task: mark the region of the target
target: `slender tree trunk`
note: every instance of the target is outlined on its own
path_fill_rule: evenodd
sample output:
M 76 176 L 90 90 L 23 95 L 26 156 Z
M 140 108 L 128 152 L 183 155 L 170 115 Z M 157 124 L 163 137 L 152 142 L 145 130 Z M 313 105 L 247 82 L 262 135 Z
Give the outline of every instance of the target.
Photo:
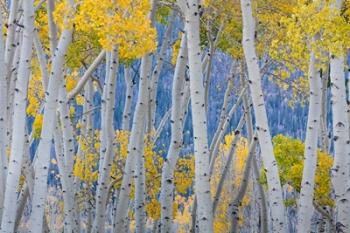
M 145 54 L 142 58 L 141 62 L 139 88 L 138 97 L 133 118 L 131 134 L 129 138 L 128 150 L 128 154 L 125 165 L 124 170 L 123 178 L 120 190 L 116 214 L 115 226 L 114 230 L 119 233 L 123 233 L 127 231 L 129 222 L 128 211 L 130 196 L 129 198 L 132 182 L 132 178 L 135 177 L 135 183 L 139 184 L 145 181 L 144 167 L 141 172 L 136 170 L 136 164 L 142 162 L 143 151 L 143 147 L 142 143 L 144 143 L 145 126 L 149 101 L 149 91 L 148 91 L 152 65 L 152 54 Z M 149 16 L 152 26 L 154 23 L 156 10 L 157 8 L 157 0 L 152 0 L 152 7 Z M 138 216 L 144 216 L 143 212 L 145 202 L 141 203 L 134 203 L 137 208 L 135 211 L 139 211 Z M 135 195 L 142 195 L 143 191 L 139 192 L 139 189 L 143 190 L 143 187 L 139 187 L 135 186 Z M 135 197 L 135 199 L 142 202 L 145 197 Z M 142 223 L 138 222 L 138 226 L 142 225 Z M 137 179 L 141 179 L 141 181 L 136 181 Z M 138 164 L 137 166 L 143 165 L 142 164 Z M 140 221 L 139 217 L 137 220 Z
M 244 172 L 241 184 L 238 190 L 237 194 L 230 205 L 229 206 L 231 214 L 232 221 L 230 233 L 236 233 L 238 229 L 238 225 L 239 215 L 238 216 L 239 211 L 239 207 L 246 193 L 248 187 L 249 181 L 250 172 L 252 168 L 252 162 L 254 158 L 255 154 L 255 149 L 257 142 L 257 140 L 253 139 L 250 144 L 248 157 L 245 165 Z
M 58 32 L 56 24 L 54 21 L 53 13 L 55 9 L 55 0 L 47 0 L 47 9 L 49 34 L 50 52 L 51 56 L 54 56 L 56 48 L 58 43 L 57 30 Z
M 72 39 L 72 29 L 68 27 L 62 32 L 60 40 L 52 60 L 52 68 L 47 93 L 45 97 L 45 107 L 40 142 L 38 147 L 36 164 L 35 165 L 35 174 L 34 193 L 32 203 L 32 213 L 30 217 L 30 232 L 37 233 L 42 232 L 42 227 L 45 202 L 46 202 L 47 186 L 48 169 L 50 157 L 50 151 L 52 143 L 57 104 L 59 86 L 62 81 L 63 75 L 65 56 L 69 45 Z M 74 3 L 70 0 L 68 0 L 68 4 L 73 8 Z M 70 15 L 65 17 L 69 19 Z
M 287 232 L 287 226 L 285 216 L 285 207 L 284 207 L 282 190 L 276 161 L 274 155 L 270 132 L 269 129 L 263 93 L 261 86 L 261 78 L 257 55 L 255 49 L 255 22 L 252 11 L 251 0 L 241 0 L 241 4 L 243 23 L 243 48 L 247 65 L 249 80 L 249 85 L 251 90 L 253 106 L 256 118 L 256 127 L 262 156 L 266 173 L 269 197 L 271 201 L 270 205 L 271 211 L 272 228 L 273 232 L 278 232 L 283 233 Z
M 167 50 L 168 49 L 170 44 L 171 34 L 173 30 L 175 18 L 176 14 L 172 12 L 169 18 L 168 26 L 163 37 L 162 44 L 159 52 L 156 59 L 156 64 L 153 70 L 152 75 L 150 82 L 150 109 L 149 107 L 150 115 L 150 126 L 148 129 L 149 131 L 154 129 L 155 125 L 156 108 L 157 104 L 157 92 L 159 79 L 163 65 Z
M 117 207 L 115 227 L 116 232 L 121 233 L 125 232 L 125 226 L 128 222 L 128 211 L 127 211 L 129 204 L 129 196 L 131 188 L 132 183 L 132 179 L 135 175 L 140 176 L 135 169 L 135 165 L 137 160 L 140 155 L 142 157 L 143 151 L 140 144 L 143 143 L 145 127 L 145 121 L 147 109 L 148 97 L 148 93 L 147 91 L 151 65 L 151 54 L 147 54 L 142 58 L 141 67 L 141 73 L 140 77 L 138 98 L 134 115 L 133 119 L 131 135 L 130 134 L 128 149 L 128 154 L 125 165 L 123 179 L 122 184 L 120 190 L 119 198 Z
M 96 196 L 96 210 L 92 233 L 103 233 L 105 230 L 106 207 L 107 203 L 108 189 L 110 178 L 110 171 L 112 166 L 113 158 L 113 143 L 114 135 L 113 118 L 115 102 L 116 78 L 116 74 L 119 66 L 118 61 L 118 53 L 117 48 L 114 48 L 113 52 L 111 52 L 108 75 L 105 80 L 104 89 L 102 104 L 102 110 L 103 112 L 101 120 L 102 124 L 101 131 L 101 136 L 100 163 L 98 183 L 97 187 Z
M 184 6 L 185 10 L 186 26 L 185 25 L 188 44 L 188 52 L 189 64 L 190 82 L 191 104 L 193 120 L 192 118 L 194 142 L 195 168 L 195 193 L 198 205 L 196 227 L 200 233 L 209 232 L 213 232 L 213 225 L 212 202 L 210 194 L 209 156 L 207 130 L 207 121 L 205 103 L 205 92 L 203 84 L 203 77 L 201 63 L 201 56 L 199 32 L 200 32 L 200 20 L 199 16 L 200 6 L 198 0 L 187 0 Z
M 63 143 L 63 155 L 64 153 L 63 161 L 63 165 L 61 168 L 62 176 L 66 178 L 65 185 L 63 195 L 67 201 L 64 202 L 66 222 L 70 225 L 65 224 L 65 227 L 70 227 L 75 232 L 79 232 L 78 211 L 77 204 L 75 201 L 75 188 L 73 172 L 74 158 L 75 153 L 74 142 L 73 128 L 72 123 L 69 116 L 69 106 L 66 100 L 66 87 L 64 83 L 62 83 L 59 92 L 59 107 L 61 128 L 62 130 L 62 139 L 60 139 L 61 137 L 57 138 L 58 140 L 62 140 Z M 60 153 L 57 150 L 56 153 Z
M 185 75 L 187 60 L 187 41 L 186 36 L 184 33 L 182 37 L 180 50 L 177 59 L 175 71 L 173 80 L 172 95 L 171 120 L 171 135 L 170 144 L 167 156 L 167 158 L 164 163 L 162 173 L 161 192 L 160 196 L 161 204 L 161 233 L 168 233 L 172 232 L 173 212 L 173 208 L 174 176 L 174 172 L 177 160 L 183 144 L 183 131 L 184 117 L 181 113 L 180 109 L 184 108 L 182 102 L 185 79 Z
M 304 162 L 303 174 L 302 179 L 299 203 L 297 231 L 301 233 L 304 232 L 310 232 L 311 228 L 311 219 L 314 213 L 313 208 L 313 204 L 315 180 L 315 175 L 317 162 L 318 136 L 320 124 L 321 104 L 322 95 L 321 92 L 321 80 L 320 73 L 317 72 L 316 63 L 315 53 L 312 51 L 310 55 L 309 68 L 309 78 L 310 92 L 309 109 L 307 126 L 305 143 Z
M 329 74 L 329 70 L 328 68 L 326 72 L 322 72 L 322 78 L 321 76 L 322 82 L 322 95 L 321 106 L 322 104 L 321 111 L 321 121 L 320 119 L 321 127 L 321 133 L 320 137 L 321 141 L 321 148 L 324 152 L 328 153 L 329 151 L 329 146 L 328 127 L 328 82 Z
M 212 141 L 211 146 L 212 150 L 210 150 L 209 158 L 210 160 L 210 174 L 212 174 L 214 166 L 214 162 L 218 153 L 220 144 L 224 137 L 225 133 L 227 130 L 229 126 L 234 113 L 236 113 L 237 110 L 239 106 L 246 91 L 246 87 L 241 87 L 243 88 L 236 102 L 232 107 L 222 123 L 218 127 L 213 139 L 216 141 Z
M 64 232 L 77 232 L 73 230 L 76 225 L 74 221 L 73 210 L 74 212 L 74 196 L 71 191 L 70 188 L 74 187 L 72 183 L 70 182 L 67 167 L 65 164 L 64 157 L 65 157 L 63 145 L 62 146 L 63 137 L 61 132 L 59 128 L 59 122 L 57 121 L 57 125 L 55 129 L 54 136 L 55 150 L 56 158 L 59 170 L 59 172 L 61 175 L 62 188 L 64 208 Z
M 70 100 L 74 98 L 84 87 L 86 83 L 91 77 L 91 76 L 106 55 L 106 51 L 102 50 L 99 54 L 87 69 L 84 74 L 79 80 L 77 84 L 68 94 L 67 99 Z
M 126 87 L 126 94 L 124 108 L 123 112 L 122 129 L 125 130 L 129 131 L 130 129 L 131 113 L 132 101 L 133 97 L 133 93 L 134 81 L 131 75 L 131 68 L 129 67 L 125 67 L 124 70 L 124 75 Z
M 221 195 L 224 185 L 225 180 L 230 169 L 232 162 L 234 156 L 236 152 L 237 144 L 238 143 L 240 138 L 241 138 L 241 132 L 245 122 L 245 118 L 243 115 L 235 131 L 235 136 L 232 143 L 231 148 L 228 154 L 228 157 L 223 169 L 216 192 L 214 197 L 213 208 L 213 213 L 215 216 L 216 209 L 218 205 Z
M 10 8 L 8 20 L 7 25 L 7 34 L 5 46 L 5 53 L 4 58 L 5 62 L 6 74 L 6 78 L 8 83 L 11 75 L 11 66 L 14 56 L 15 51 L 17 48 L 18 43 L 15 43 L 16 39 L 15 37 L 16 33 L 16 26 L 18 9 L 20 5 L 20 1 L 18 0 L 12 0 L 10 3 Z
M 17 201 L 17 189 L 19 182 L 21 171 L 26 135 L 26 114 L 27 92 L 28 85 L 31 69 L 32 49 L 34 29 L 34 4 L 33 0 L 28 0 L 23 3 L 24 24 L 23 37 L 23 42 L 21 48 L 21 57 L 15 91 L 13 122 L 16 122 L 13 128 L 10 159 L 6 185 L 3 216 L 0 232 L 4 233 L 6 232 L 11 233 L 14 229 Z

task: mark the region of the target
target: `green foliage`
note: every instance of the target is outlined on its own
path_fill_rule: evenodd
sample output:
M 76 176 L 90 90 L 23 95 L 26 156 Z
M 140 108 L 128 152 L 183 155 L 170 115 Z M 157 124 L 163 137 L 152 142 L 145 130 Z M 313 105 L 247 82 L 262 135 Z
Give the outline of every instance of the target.
M 273 138 L 274 148 L 274 152 L 279 169 L 279 173 L 282 185 L 288 184 L 292 186 L 299 193 L 301 188 L 301 183 L 303 171 L 304 155 L 304 148 L 305 146 L 303 142 L 297 139 L 295 139 L 279 134 Z M 319 205 L 324 206 L 333 206 L 333 201 L 330 197 L 331 189 L 330 170 L 332 166 L 333 160 L 331 156 L 323 152 L 318 151 L 318 157 L 315 181 L 315 200 Z M 263 170 L 261 173 L 260 182 L 266 185 L 266 178 Z

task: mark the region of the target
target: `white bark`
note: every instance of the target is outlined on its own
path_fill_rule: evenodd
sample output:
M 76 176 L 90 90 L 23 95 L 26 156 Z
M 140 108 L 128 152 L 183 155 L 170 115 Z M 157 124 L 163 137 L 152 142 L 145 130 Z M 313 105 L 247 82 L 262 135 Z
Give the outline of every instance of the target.
M 7 106 L 7 90 L 8 88 L 5 70 L 4 52 L 5 52 L 3 35 L 1 32 L 0 37 L 0 109 L 3 109 L 0 112 L 0 219 L 1 219 L 3 208 L 4 195 L 5 189 L 7 165 L 6 149 L 6 145 L 7 117 L 7 111 L 5 110 Z M 4 17 L 0 16 L 0 28 L 3 28 L 3 18 Z M 4 13 L 0 10 L 1 15 Z
M 143 143 L 144 134 L 145 130 L 145 120 L 148 107 L 148 91 L 147 91 L 151 65 L 151 55 L 147 54 L 142 58 L 141 67 L 141 71 L 139 85 L 139 89 L 138 98 L 133 119 L 131 134 L 129 138 L 128 153 L 124 170 L 123 180 L 121 185 L 116 215 L 115 229 L 121 233 L 125 232 L 125 225 L 128 224 L 128 214 L 129 196 L 132 183 L 132 177 L 139 176 L 138 171 L 136 171 L 135 167 L 137 160 L 143 153 L 143 149 L 140 144 Z M 135 206 L 143 205 L 143 203 L 139 203 Z
M 124 76 L 126 87 L 124 110 L 123 110 L 122 129 L 125 130 L 130 130 L 131 112 L 132 103 L 133 95 L 133 91 L 134 83 L 133 79 L 131 75 L 131 68 L 129 67 L 125 67 L 124 70 Z
M 224 165 L 224 166 L 219 182 L 214 198 L 213 207 L 213 213 L 214 215 L 219 202 L 221 194 L 227 174 L 231 166 L 232 160 L 236 153 L 237 143 L 238 143 L 240 138 L 241 138 L 241 132 L 243 125 L 244 127 L 245 120 L 245 116 L 243 115 L 240 120 L 234 132 L 235 132 L 235 136 L 232 142 L 232 144 L 226 161 Z
M 11 65 L 11 69 L 12 71 L 8 85 L 7 100 L 7 108 L 6 106 L 7 114 L 7 121 L 6 144 L 7 147 L 10 147 L 12 138 L 13 112 L 14 114 L 14 100 L 15 92 L 16 78 L 18 77 L 19 67 L 21 52 L 21 46 L 23 37 L 22 35 L 23 33 L 19 31 L 16 36 L 16 40 L 17 46 L 15 50 L 15 52 L 13 60 L 13 64 Z
M 39 61 L 39 64 L 42 76 L 42 83 L 45 91 L 46 89 L 47 91 L 49 79 L 49 72 L 47 66 L 47 61 L 45 52 L 40 40 L 39 35 L 37 31 L 35 31 L 34 38 L 34 44 L 36 51 L 37 57 Z
M 64 232 L 77 232 L 77 222 L 75 222 L 74 211 L 75 211 L 74 206 L 75 206 L 74 199 L 74 194 L 71 189 L 74 187 L 71 178 L 69 178 L 69 172 L 67 171 L 67 167 L 64 160 L 65 156 L 64 149 L 62 143 L 63 137 L 61 132 L 59 128 L 59 124 L 57 121 L 57 125 L 55 129 L 54 135 L 55 151 L 57 163 L 61 177 L 63 197 L 64 209 Z
M 210 194 L 209 157 L 207 130 L 207 121 L 205 103 L 205 96 L 203 82 L 203 78 L 201 62 L 201 54 L 199 33 L 200 31 L 200 20 L 199 16 L 200 6 L 198 0 L 187 0 L 186 4 L 182 4 L 184 8 L 186 26 L 185 26 L 188 43 L 188 53 L 189 63 L 190 83 L 191 101 L 194 144 L 195 166 L 195 193 L 198 205 L 196 227 L 200 233 L 209 232 L 213 232 L 213 225 L 212 202 Z
M 54 21 L 53 13 L 55 9 L 55 0 L 47 0 L 47 9 L 49 34 L 50 50 L 51 56 L 54 56 L 56 47 L 57 47 L 58 42 L 57 31 L 57 26 L 55 22 Z
M 79 232 L 79 226 L 77 216 L 78 215 L 77 208 L 77 203 L 75 203 L 75 189 L 73 172 L 74 158 L 75 153 L 74 142 L 73 127 L 70 119 L 69 112 L 69 106 L 66 100 L 66 87 L 64 83 L 60 84 L 59 97 L 59 107 L 61 128 L 62 132 L 62 136 L 58 134 L 55 138 L 58 142 L 56 143 L 62 144 L 63 141 L 63 155 L 64 155 L 60 172 L 62 175 L 65 185 L 62 185 L 64 190 L 63 194 L 65 201 L 64 200 L 65 222 L 68 224 L 65 224 L 65 232 L 71 232 L 70 228 L 75 232 Z M 59 144 L 56 153 L 60 153 Z
M 301 187 L 299 203 L 297 230 L 299 233 L 306 232 L 310 232 L 311 228 L 311 219 L 314 213 L 313 208 L 313 204 L 315 180 L 315 176 L 317 161 L 318 137 L 320 124 L 321 104 L 322 95 L 321 88 L 322 85 L 320 75 L 317 71 L 316 64 L 315 53 L 312 51 L 310 55 L 309 68 L 309 80 L 310 92 L 309 109 L 307 126 L 305 142 L 304 163 L 303 173 Z
M 50 157 L 50 152 L 54 130 L 59 86 L 62 81 L 63 75 L 65 56 L 69 45 L 72 39 L 72 28 L 66 28 L 62 33 L 55 54 L 52 59 L 52 68 L 47 92 L 45 98 L 45 105 L 42 128 L 41 135 L 41 139 L 38 147 L 36 164 L 35 165 L 35 176 L 34 193 L 32 203 L 32 213 L 30 217 L 30 232 L 37 233 L 42 232 L 42 227 L 45 202 L 46 202 L 47 186 L 48 169 Z M 69 3 L 72 8 L 73 6 L 73 2 L 70 0 Z
M 156 130 L 154 137 L 152 138 L 153 142 L 153 143 L 157 143 L 156 142 L 160 136 L 162 132 L 165 127 L 165 126 L 171 115 L 171 111 L 173 110 L 169 109 L 163 116 Z
M 234 113 L 236 113 L 237 110 L 240 105 L 240 104 L 247 89 L 244 85 L 243 88 L 236 102 L 232 107 L 229 112 L 229 113 L 224 116 L 224 121 L 219 123 L 219 125 L 216 132 L 215 133 L 213 140 L 211 144 L 211 148 L 209 156 L 210 162 L 210 174 L 213 172 L 214 164 L 215 159 L 218 153 L 220 144 L 224 137 L 226 131 L 229 126 Z
M 252 100 L 256 118 L 256 128 L 258 136 L 261 153 L 266 173 L 269 197 L 271 201 L 270 205 L 271 213 L 272 228 L 273 232 L 278 232 L 283 233 L 287 231 L 287 226 L 285 216 L 285 207 L 284 207 L 282 191 L 277 165 L 274 155 L 265 106 L 264 97 L 261 85 L 261 78 L 257 55 L 255 49 L 255 22 L 252 11 L 251 0 L 241 0 L 241 6 L 243 22 L 243 48 L 247 65 L 249 80 L 249 84 L 252 96 Z
M 92 74 L 103 59 L 105 57 L 106 53 L 103 49 L 91 64 L 84 74 L 79 80 L 77 84 L 68 94 L 67 99 L 70 100 L 73 98 L 82 90 L 86 83 L 88 81 Z
M 17 200 L 17 189 L 21 172 L 22 163 L 26 136 L 26 114 L 27 92 L 28 85 L 31 69 L 32 50 L 34 27 L 34 4 L 33 0 L 28 0 L 23 3 L 24 17 L 23 43 L 21 49 L 21 56 L 16 84 L 14 102 L 14 109 L 13 122 L 16 122 L 13 128 L 10 159 L 6 185 L 3 218 L 2 217 L 1 231 L 2 233 L 9 232 L 7 233 L 13 232 L 14 228 Z
M 100 162 L 98 182 L 96 194 L 96 211 L 95 216 L 92 233 L 100 233 L 104 232 L 105 226 L 105 217 L 106 207 L 107 203 L 108 189 L 110 178 L 110 171 L 112 166 L 113 158 L 113 145 L 114 133 L 113 120 L 115 101 L 116 77 L 117 72 L 119 64 L 118 51 L 115 47 L 111 53 L 110 57 L 111 61 L 108 68 L 109 70 L 108 75 L 106 78 L 104 86 L 102 104 L 102 111 L 104 111 L 101 118 L 101 141 L 100 158 Z
M 12 0 L 10 4 L 10 8 L 8 20 L 7 25 L 8 29 L 7 30 L 7 34 L 5 46 L 5 53 L 4 57 L 5 61 L 6 75 L 8 82 L 11 74 L 11 66 L 15 51 L 17 47 L 17 43 L 15 43 L 15 39 L 16 19 L 18 11 L 18 7 L 20 6 L 19 2 L 21 1 L 17 0 Z
M 149 119 L 150 123 L 148 130 L 152 130 L 155 126 L 156 107 L 157 105 L 157 95 L 158 83 L 161 72 L 166 55 L 167 49 L 168 49 L 170 44 L 171 34 L 173 29 L 175 17 L 175 13 L 171 13 L 168 24 L 168 26 L 163 37 L 162 43 L 161 47 L 156 59 L 156 64 L 153 70 L 151 79 L 150 84 L 150 98 L 150 107 L 149 109 L 151 118 Z
M 247 158 L 241 183 L 239 187 L 236 195 L 233 200 L 229 205 L 232 220 L 230 233 L 236 233 L 238 229 L 239 211 L 239 207 L 246 193 L 248 187 L 249 181 L 250 172 L 252 168 L 252 162 L 255 156 L 255 149 L 257 142 L 258 141 L 254 138 L 250 143 L 249 150 L 248 158 Z
M 344 69 L 344 57 L 333 57 L 332 55 L 330 62 L 331 93 L 333 121 L 334 149 L 334 162 L 332 170 L 332 181 L 335 194 L 337 214 L 336 221 L 338 225 L 344 225 L 343 231 L 348 232 L 350 229 L 350 203 L 348 187 L 349 173 L 348 165 L 349 161 L 350 144 L 349 139 L 349 122 L 346 113 L 347 109 L 346 100 L 345 82 Z
M 173 208 L 174 176 L 174 172 L 177 160 L 183 144 L 183 134 L 184 116 L 179 109 L 185 108 L 182 105 L 183 92 L 185 80 L 185 75 L 187 60 L 187 41 L 186 36 L 184 33 L 182 37 L 180 50 L 177 59 L 175 71 L 173 80 L 172 95 L 171 120 L 171 136 L 169 148 L 166 160 L 164 162 L 162 173 L 161 192 L 160 196 L 161 206 L 161 233 L 170 233 L 172 228 L 173 216 Z

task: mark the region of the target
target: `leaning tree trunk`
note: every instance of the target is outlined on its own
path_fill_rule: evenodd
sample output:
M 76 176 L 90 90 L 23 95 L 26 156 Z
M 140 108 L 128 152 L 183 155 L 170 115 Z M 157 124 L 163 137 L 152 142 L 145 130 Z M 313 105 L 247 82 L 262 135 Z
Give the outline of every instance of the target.
M 157 96 L 157 92 L 159 79 L 163 65 L 167 50 L 168 49 L 170 44 L 171 34 L 173 30 L 175 18 L 175 13 L 171 13 L 171 15 L 169 19 L 168 26 L 164 34 L 161 47 L 159 53 L 157 54 L 155 67 L 154 67 L 151 78 L 150 82 L 149 97 L 150 106 L 149 107 L 150 115 L 150 119 L 148 119 L 149 123 L 148 127 L 148 131 L 154 130 L 156 117 Z
M 310 94 L 309 109 L 307 127 L 305 143 L 304 162 L 303 174 L 302 179 L 299 203 L 297 230 L 299 232 L 310 232 L 311 228 L 311 219 L 314 213 L 313 209 L 313 204 L 315 180 L 315 176 L 317 160 L 318 137 L 320 124 L 321 105 L 322 93 L 321 89 L 322 87 L 320 74 L 317 72 L 315 54 L 312 50 L 310 55 L 309 68 L 309 75 Z
M 200 17 L 199 15 L 201 7 L 198 0 L 189 0 L 184 4 L 182 5 L 185 12 L 186 32 L 188 43 L 188 56 L 189 62 L 190 84 L 191 105 L 193 120 L 192 118 L 194 143 L 195 167 L 195 193 L 197 201 L 197 216 L 196 227 L 200 233 L 209 232 L 213 232 L 213 225 L 212 202 L 210 192 L 209 157 L 207 130 L 207 120 L 205 102 L 205 91 L 203 83 L 203 78 L 201 60 L 200 38 L 199 34 L 200 30 Z
M 161 203 L 161 233 L 168 233 L 172 232 L 173 210 L 172 206 L 173 206 L 174 178 L 174 172 L 177 160 L 183 144 L 183 127 L 184 117 L 181 113 L 180 109 L 184 108 L 182 102 L 185 79 L 185 75 L 187 60 L 187 41 L 186 36 L 184 33 L 182 37 L 180 50 L 177 59 L 173 82 L 172 93 L 171 122 L 171 135 L 170 144 L 167 156 L 167 158 L 164 163 L 162 172 L 161 191 L 160 197 Z
M 48 169 L 50 157 L 50 152 L 55 124 L 56 111 L 59 86 L 62 81 L 63 75 L 65 56 L 69 45 L 72 39 L 72 28 L 68 27 L 63 31 L 52 61 L 52 68 L 47 93 L 45 97 L 45 107 L 41 135 L 37 153 L 37 159 L 35 165 L 35 174 L 34 193 L 32 203 L 32 213 L 30 217 L 30 232 L 37 233 L 42 232 L 42 227 L 47 190 Z M 68 0 L 70 7 L 73 7 L 74 4 L 72 0 Z
M 279 232 L 283 233 L 287 231 L 287 226 L 285 218 L 285 207 L 284 207 L 282 190 L 276 161 L 274 155 L 272 142 L 268 124 L 267 115 L 265 106 L 264 97 L 261 85 L 261 76 L 255 49 L 255 21 L 252 12 L 251 0 L 241 0 L 241 4 L 243 23 L 243 48 L 247 65 L 249 80 L 249 84 L 252 96 L 252 100 L 256 118 L 256 128 L 258 136 L 260 148 L 266 174 L 268 187 L 268 192 L 271 203 L 270 202 L 272 227 L 273 232 Z
M 13 121 L 16 123 L 13 128 L 10 159 L 6 184 L 3 215 L 1 227 L 1 232 L 3 233 L 8 232 L 9 233 L 13 232 L 16 214 L 17 198 L 17 190 L 21 173 L 22 162 L 23 158 L 26 135 L 26 115 L 27 93 L 28 83 L 30 75 L 31 69 L 32 49 L 34 29 L 34 0 L 23 1 L 23 14 L 24 19 L 23 40 L 21 50 L 21 57 L 19 67 L 18 75 L 16 83 L 14 103 L 14 110 Z
M 152 65 L 152 54 L 145 54 L 142 58 L 141 62 L 139 88 L 138 97 L 133 118 L 131 134 L 129 138 L 128 150 L 128 154 L 125 165 L 123 174 L 123 178 L 120 190 L 115 219 L 115 232 L 122 233 L 127 231 L 129 222 L 128 209 L 130 197 L 129 196 L 131 190 L 132 178 L 135 177 L 135 183 L 142 183 L 142 180 L 145 181 L 144 166 L 141 171 L 136 171 L 136 163 L 142 162 L 143 150 L 143 145 L 140 143 L 144 143 L 145 125 L 149 101 L 148 102 L 149 94 L 149 82 Z M 152 25 L 154 24 L 155 15 L 157 7 L 157 0 L 152 0 L 152 7 L 149 15 Z M 141 203 L 135 203 L 136 208 L 135 211 L 138 212 L 135 216 L 143 216 L 144 206 L 145 202 Z M 135 195 L 143 195 L 139 190 L 141 187 L 135 187 Z M 134 198 L 142 202 L 143 198 L 139 196 Z M 139 227 L 141 218 L 137 217 L 137 224 Z M 136 179 L 142 179 L 141 182 Z
M 135 175 L 139 176 L 140 174 L 135 169 L 135 165 L 138 157 L 143 155 L 143 151 L 140 144 L 143 143 L 145 129 L 145 119 L 147 110 L 148 96 L 148 81 L 150 72 L 151 64 L 151 55 L 147 54 L 142 58 L 140 79 L 139 86 L 139 93 L 133 120 L 131 134 L 129 140 L 128 150 L 128 154 L 125 165 L 122 184 L 120 190 L 119 198 L 117 206 L 115 228 L 118 232 L 123 233 L 125 230 L 125 225 L 128 224 L 128 216 L 129 196 L 131 188 L 132 183 L 132 179 Z

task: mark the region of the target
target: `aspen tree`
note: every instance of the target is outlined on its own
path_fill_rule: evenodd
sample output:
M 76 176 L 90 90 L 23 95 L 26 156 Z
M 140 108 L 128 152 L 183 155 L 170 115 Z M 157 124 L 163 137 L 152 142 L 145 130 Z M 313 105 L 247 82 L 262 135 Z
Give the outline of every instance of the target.
M 184 117 L 179 110 L 185 107 L 181 105 L 182 103 L 185 79 L 185 75 L 187 60 L 187 41 L 186 34 L 183 34 L 181 40 L 181 44 L 177 59 L 173 80 L 172 93 L 172 102 L 170 122 L 171 122 L 171 136 L 169 149 L 167 154 L 167 158 L 163 165 L 162 176 L 161 195 L 160 193 L 161 205 L 161 232 L 165 233 L 172 232 L 173 210 L 172 208 L 174 187 L 174 172 L 177 160 L 183 144 L 183 131 Z
M 242 41 L 245 58 L 247 66 L 249 81 L 249 86 L 251 91 L 253 106 L 256 118 L 256 129 L 259 141 L 260 148 L 268 183 L 268 193 L 271 201 L 270 205 L 271 211 L 272 228 L 273 232 L 287 232 L 287 226 L 285 217 L 285 209 L 283 199 L 281 184 L 279 176 L 277 164 L 274 156 L 272 143 L 267 118 L 264 97 L 261 86 L 261 80 L 260 69 L 258 63 L 258 58 L 255 49 L 255 20 L 253 17 L 251 0 L 241 0 L 241 6 L 243 22 L 243 39 Z
M 299 203 L 298 222 L 298 232 L 309 232 L 311 225 L 311 219 L 313 215 L 313 202 L 315 179 L 315 175 L 317 160 L 317 149 L 319 130 L 320 125 L 321 103 L 322 96 L 321 93 L 321 79 L 320 74 L 317 70 L 317 62 L 315 55 L 312 50 L 310 56 L 308 79 L 309 78 L 310 93 L 309 110 L 307 127 L 305 143 L 305 156 L 302 182 L 301 187 Z
M 30 0 L 23 2 L 23 22 L 24 26 L 23 33 L 23 41 L 21 47 L 21 59 L 20 59 L 18 75 L 16 78 L 16 82 L 14 102 L 14 110 L 13 120 L 15 124 L 13 127 L 10 159 L 7 177 L 4 204 L 4 208 L 1 227 L 1 232 L 13 232 L 14 228 L 17 200 L 16 195 L 20 177 L 25 144 L 26 135 L 26 131 L 25 127 L 26 123 L 26 111 L 27 93 L 28 83 L 31 71 L 30 63 L 32 58 L 32 49 L 34 29 L 34 2 Z
M 197 219 L 195 229 L 198 229 L 200 233 L 205 232 L 213 232 L 213 226 L 212 201 L 210 196 L 209 153 L 207 131 L 207 120 L 205 102 L 205 91 L 203 83 L 203 77 L 201 60 L 200 37 L 199 39 L 200 25 L 200 12 L 202 7 L 198 0 L 192 0 L 186 1 L 180 0 L 179 4 L 185 16 L 185 28 L 187 37 L 189 66 L 190 82 L 191 108 L 193 117 L 192 121 L 194 142 L 195 168 L 195 187 L 194 187 L 198 205 L 197 210 Z
M 62 32 L 56 49 L 52 59 L 52 67 L 49 84 L 45 100 L 43 123 L 41 134 L 41 139 L 38 148 L 37 155 L 37 159 L 34 166 L 35 168 L 35 176 L 34 191 L 32 203 L 33 209 L 30 218 L 30 232 L 38 233 L 42 231 L 43 220 L 45 203 L 46 203 L 47 185 L 48 169 L 50 157 L 50 150 L 52 142 L 55 121 L 59 87 L 60 84 L 63 80 L 62 70 L 64 69 L 65 56 L 69 45 L 72 39 L 72 27 L 69 22 L 73 13 L 74 2 L 71 0 L 66 1 L 67 7 L 67 15 L 65 16 L 66 26 Z

